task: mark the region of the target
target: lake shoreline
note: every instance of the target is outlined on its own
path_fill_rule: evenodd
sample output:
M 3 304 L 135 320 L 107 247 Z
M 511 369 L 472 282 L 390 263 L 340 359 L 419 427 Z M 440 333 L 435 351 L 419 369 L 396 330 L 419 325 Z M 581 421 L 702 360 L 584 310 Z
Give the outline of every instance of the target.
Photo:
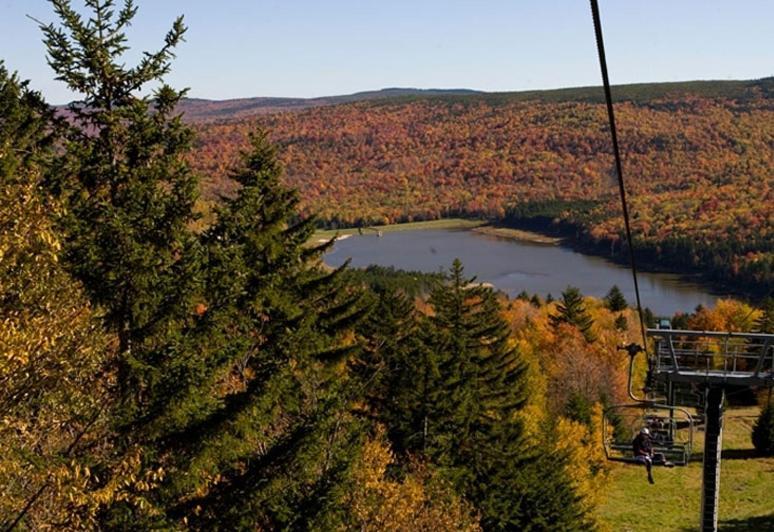
M 543 245 L 561 245 L 564 239 L 560 237 L 556 237 L 525 230 L 493 225 L 485 225 L 471 229 L 472 232 L 503 239 Z
M 630 262 L 628 254 L 610 253 L 610 243 L 606 241 L 593 244 L 583 239 L 581 234 L 582 228 L 569 223 L 556 223 L 552 220 L 536 218 L 536 219 L 514 221 L 504 226 L 536 233 L 551 237 L 558 238 L 560 246 L 585 255 L 599 257 L 613 264 L 630 268 Z M 731 297 L 745 301 L 754 303 L 756 299 L 753 294 L 732 284 L 719 281 L 698 270 L 682 268 L 672 264 L 657 263 L 642 257 L 640 253 L 636 258 L 638 272 L 675 275 L 686 282 L 701 286 L 709 293 L 717 297 Z
M 369 226 L 357 228 L 346 228 L 334 230 L 320 230 L 315 232 L 312 237 L 312 242 L 323 243 L 331 239 L 342 240 L 358 234 L 363 235 L 375 234 L 379 235 L 390 232 L 408 231 L 434 229 L 459 230 L 469 230 L 476 233 L 503 239 L 545 245 L 560 245 L 565 238 L 547 235 L 542 233 L 493 224 L 480 220 L 472 220 L 457 218 L 403 223 L 385 225 Z
M 436 229 L 467 231 L 500 239 L 541 245 L 562 247 L 585 255 L 598 257 L 618 266 L 628 267 L 630 262 L 624 257 L 604 252 L 599 246 L 592 246 L 580 239 L 577 234 L 577 228 L 550 226 L 541 226 L 535 223 L 520 227 L 479 219 L 453 218 L 361 227 L 354 227 L 326 230 L 319 230 L 314 233 L 310 242 L 321 244 L 333 238 L 343 239 L 353 235 L 376 235 L 395 232 Z M 650 273 L 659 273 L 676 275 L 687 283 L 700 285 L 715 297 L 733 297 L 745 300 L 751 300 L 750 295 L 718 282 L 709 280 L 700 272 L 682 270 L 638 259 L 638 271 Z
M 488 224 L 485 220 L 454 218 L 443 218 L 445 219 L 410 222 L 382 225 L 370 225 L 362 227 L 351 227 L 336 229 L 331 229 L 317 230 L 312 236 L 313 241 L 329 240 L 334 237 L 339 238 L 360 234 L 373 234 L 393 232 L 434 229 L 459 230 L 468 230 L 484 226 Z
M 456 258 L 462 261 L 468 274 L 481 282 L 492 283 L 496 288 L 512 297 L 523 291 L 543 296 L 560 294 L 568 285 L 576 286 L 585 294 L 603 298 L 614 284 L 622 287 L 627 298 L 633 301 L 634 295 L 631 289 L 631 275 L 628 269 L 604 258 L 578 252 L 564 244 L 536 244 L 522 238 L 508 238 L 494 237 L 477 230 L 453 228 L 434 228 L 412 231 L 385 231 L 381 238 L 370 232 L 336 242 L 323 259 L 331 267 L 338 267 L 348 261 L 352 267 L 357 269 L 375 265 L 409 271 L 420 271 L 430 273 L 445 272 Z M 672 315 L 675 311 L 690 312 L 699 304 L 712 305 L 716 298 L 700 287 L 680 279 L 678 275 L 656 275 L 644 272 L 639 281 L 643 300 L 658 315 Z

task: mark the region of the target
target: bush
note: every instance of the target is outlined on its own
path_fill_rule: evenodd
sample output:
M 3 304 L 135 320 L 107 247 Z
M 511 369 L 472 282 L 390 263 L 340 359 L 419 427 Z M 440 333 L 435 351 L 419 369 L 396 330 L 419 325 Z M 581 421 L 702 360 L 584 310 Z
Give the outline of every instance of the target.
M 757 452 L 763 455 L 774 456 L 774 405 L 769 401 L 764 407 L 753 429 L 752 436 L 752 442 Z

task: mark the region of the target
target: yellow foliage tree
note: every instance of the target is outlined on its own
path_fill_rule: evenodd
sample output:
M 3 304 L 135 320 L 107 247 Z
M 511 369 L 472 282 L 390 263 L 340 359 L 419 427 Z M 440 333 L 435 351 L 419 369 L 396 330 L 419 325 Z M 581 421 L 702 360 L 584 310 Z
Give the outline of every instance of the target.
M 423 466 L 416 464 L 408 475 L 399 480 L 388 478 L 387 470 L 394 457 L 384 436 L 384 429 L 378 426 L 375 436 L 366 441 L 353 473 L 353 488 L 342 501 L 348 518 L 347 528 L 364 532 L 375 531 L 480 531 L 477 518 L 471 506 L 452 491 L 451 487 L 436 478 Z
M 60 242 L 51 220 L 58 206 L 40 196 L 40 162 L 49 155 L 46 138 L 50 123 L 43 116 L 48 112 L 36 94 L 30 92 L 0 66 L 0 230 L 0 530 L 20 527 L 37 530 L 54 526 L 75 529 L 89 526 L 90 504 L 81 503 L 99 482 L 92 473 L 93 468 L 107 453 L 109 375 L 104 372 L 105 362 L 112 350 L 111 338 L 104 334 L 93 310 L 79 287 L 59 264 Z

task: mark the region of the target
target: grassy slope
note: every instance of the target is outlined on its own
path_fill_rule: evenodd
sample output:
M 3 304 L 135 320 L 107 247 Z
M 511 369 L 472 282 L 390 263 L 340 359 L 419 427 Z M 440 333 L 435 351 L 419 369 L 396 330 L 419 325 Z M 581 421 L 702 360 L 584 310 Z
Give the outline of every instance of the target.
M 644 469 L 636 466 L 615 465 L 612 471 L 606 501 L 599 510 L 603 520 L 613 531 L 668 530 L 697 530 L 699 519 L 701 484 L 701 459 L 687 466 L 670 469 L 655 468 L 656 485 L 652 486 L 647 483 Z M 752 445 L 750 441 L 750 434 L 758 409 L 732 409 L 727 414 L 724 430 L 724 457 L 721 468 L 720 530 L 774 530 L 774 458 L 751 458 Z M 698 434 L 697 451 L 701 450 L 702 434 Z

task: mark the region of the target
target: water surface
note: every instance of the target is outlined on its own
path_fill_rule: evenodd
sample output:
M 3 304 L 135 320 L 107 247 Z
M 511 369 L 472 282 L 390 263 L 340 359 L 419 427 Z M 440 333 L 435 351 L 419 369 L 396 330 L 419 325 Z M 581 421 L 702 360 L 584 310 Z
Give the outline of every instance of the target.
M 479 281 L 492 283 L 495 287 L 513 296 L 524 290 L 544 296 L 551 293 L 556 299 L 568 285 L 576 286 L 586 295 L 604 297 L 614 284 L 620 287 L 630 304 L 634 304 L 634 291 L 630 270 L 599 257 L 585 255 L 564 247 L 497 238 L 467 230 L 432 229 L 407 231 L 385 232 L 381 238 L 374 234 L 356 235 L 337 241 L 333 249 L 325 256 L 325 261 L 332 266 L 341 265 L 347 258 L 351 258 L 353 267 L 364 267 L 372 264 L 428 272 L 448 269 L 455 258 L 460 258 L 468 276 L 476 276 Z M 712 306 L 717 298 L 698 285 L 683 281 L 678 275 L 658 273 L 640 273 L 638 277 L 643 306 L 649 307 L 655 314 L 670 316 L 678 311 L 692 311 L 697 305 Z

